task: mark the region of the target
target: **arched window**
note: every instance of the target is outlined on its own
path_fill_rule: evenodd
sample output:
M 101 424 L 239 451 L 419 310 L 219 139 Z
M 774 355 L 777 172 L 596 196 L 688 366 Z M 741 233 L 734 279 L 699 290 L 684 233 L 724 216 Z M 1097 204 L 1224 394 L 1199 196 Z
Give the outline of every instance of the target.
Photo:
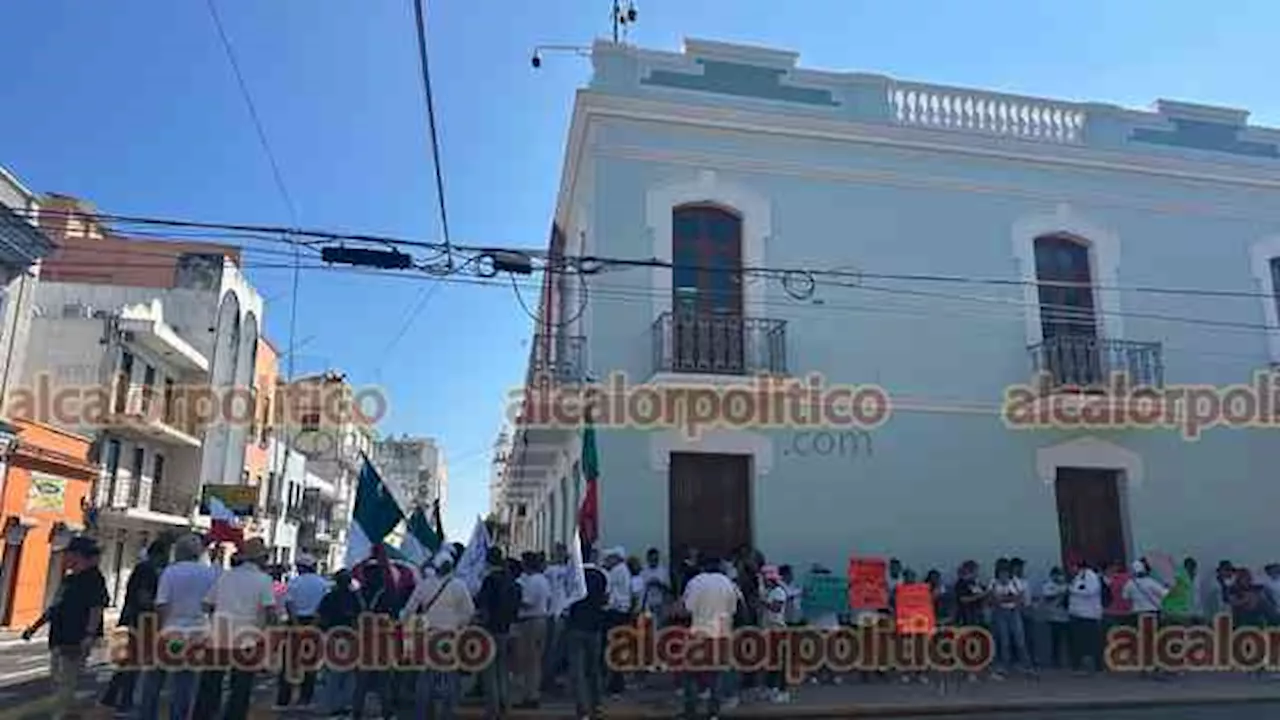
M 673 274 L 674 308 L 685 311 L 692 310 L 700 314 L 742 315 L 741 269 L 742 263 L 742 220 L 737 214 L 715 205 L 695 204 L 678 207 L 673 211 L 672 256 L 675 267 Z
M 1085 336 L 1097 336 L 1093 283 L 1088 245 L 1069 236 L 1051 235 L 1035 239 L 1035 253 L 1038 290 L 1043 336 L 1046 340 L 1062 335 Z
M 736 213 L 716 205 L 693 204 L 678 207 L 673 210 L 672 257 L 674 267 L 672 272 L 673 310 L 671 333 L 673 371 L 736 374 L 743 372 L 744 363 L 743 342 L 744 334 L 742 284 L 742 220 Z

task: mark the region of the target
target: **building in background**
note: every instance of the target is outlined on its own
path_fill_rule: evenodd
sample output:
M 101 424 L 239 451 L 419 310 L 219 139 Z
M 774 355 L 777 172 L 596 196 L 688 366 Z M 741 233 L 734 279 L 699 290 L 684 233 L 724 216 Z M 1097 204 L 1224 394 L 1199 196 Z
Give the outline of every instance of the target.
M 430 515 L 434 504 L 438 499 L 442 518 L 446 510 L 447 498 L 447 466 L 443 448 L 432 438 L 402 435 L 398 438 L 389 438 L 375 441 L 373 458 L 383 480 L 410 511 L 415 507 L 423 508 Z
M 570 385 L 579 346 L 602 381 L 623 372 L 632 387 L 700 389 L 722 401 L 719 428 L 654 427 L 653 403 L 636 402 L 599 425 L 599 523 L 604 544 L 667 549 L 674 565 L 688 547 L 717 553 L 752 544 L 773 560 L 841 566 L 851 551 L 897 556 L 916 567 L 953 567 L 967 557 L 996 557 L 1013 539 L 1031 567 L 1048 568 L 1073 551 L 1096 563 L 1125 562 L 1155 548 L 1258 566 L 1274 558 L 1256 539 L 1271 534 L 1280 491 L 1269 471 L 1280 444 L 1273 415 L 1258 417 L 1272 390 L 1243 390 L 1280 361 L 1277 296 L 1280 289 L 1280 130 L 1249 124 L 1247 111 L 1161 100 L 1145 111 L 905 81 L 881 75 L 805 70 L 792 52 L 690 40 L 678 54 L 600 42 L 593 49 L 594 76 L 575 98 L 550 257 L 653 258 L 656 264 L 594 275 L 586 309 L 574 273 L 547 274 L 528 371 L 537 384 Z M 581 433 L 544 427 L 542 401 L 532 392 L 517 427 L 505 483 L 527 483 L 532 504 L 525 522 L 539 547 L 570 537 Z M 1209 428 L 1190 443 L 1184 426 L 1109 424 L 1096 406 L 1093 427 L 1072 426 L 1083 387 L 1099 389 L 1115 371 L 1151 388 L 1235 388 L 1234 426 Z M 812 372 L 831 393 L 782 419 L 753 400 L 723 412 L 761 377 L 805 380 Z M 874 388 L 855 423 L 852 395 L 869 384 L 888 392 L 888 418 Z M 1150 292 L 1140 288 L 1213 288 L 1231 299 Z M 985 285 L 936 280 L 940 277 L 997 279 Z M 763 275 L 750 268 L 799 270 Z
M 271 562 L 288 565 L 294 561 L 299 553 L 299 531 L 303 515 L 303 498 L 307 483 L 306 456 L 295 449 L 286 448 L 282 440 L 273 437 L 268 440 L 267 453 L 269 464 L 267 478 L 263 484 L 259 502 L 260 522 L 258 535 L 263 537 L 271 551 Z
M 304 492 L 303 511 L 299 533 L 299 548 L 335 568 L 341 566 L 362 460 L 372 454 L 374 433 L 373 421 L 359 412 L 357 391 L 340 372 L 326 372 L 301 377 L 282 385 L 277 401 L 279 412 L 277 428 L 306 458 L 309 477 Z
M 39 199 L 4 169 L 0 167 L 0 405 L 5 411 L 0 417 L 0 520 L 4 545 L 0 560 L 0 626 L 21 627 L 36 619 L 55 595 L 62 577 L 62 551 L 73 535 L 85 529 L 85 501 L 98 470 L 90 459 L 90 438 L 29 419 L 15 417 L 10 411 L 11 388 L 19 387 L 24 365 L 30 360 L 28 351 L 29 331 L 42 258 L 54 250 L 54 244 L 38 227 Z
M 247 523 L 246 533 L 270 538 L 267 528 L 271 518 L 268 512 L 267 503 L 271 498 L 273 473 L 277 473 L 283 465 L 283 455 L 272 453 L 275 422 L 275 404 L 279 380 L 279 357 L 275 346 L 265 337 L 260 337 L 254 359 L 253 388 L 254 407 L 245 452 L 244 475 L 245 483 L 258 488 L 258 503 L 257 516 Z M 283 453 L 283 445 L 276 448 Z
M 44 264 L 45 281 L 36 288 L 36 308 L 23 384 L 37 419 L 94 437 L 102 473 L 90 500 L 94 528 L 105 549 L 102 565 L 110 589 L 120 588 L 140 553 L 151 540 L 171 531 L 209 526 L 199 512 L 200 492 L 205 485 L 244 485 L 247 448 L 253 420 L 252 384 L 263 309 L 261 298 L 239 270 L 239 249 L 210 243 L 170 242 L 122 236 L 93 217 L 95 210 L 82 200 L 56 195 L 44 199 L 39 224 L 59 246 Z M 75 398 L 70 405 L 49 402 L 55 396 Z

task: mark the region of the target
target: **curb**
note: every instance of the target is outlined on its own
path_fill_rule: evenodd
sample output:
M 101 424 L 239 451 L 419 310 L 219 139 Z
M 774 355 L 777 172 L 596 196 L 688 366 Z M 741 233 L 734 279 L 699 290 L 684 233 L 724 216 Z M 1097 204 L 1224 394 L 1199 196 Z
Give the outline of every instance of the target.
M 1041 711 L 1102 710 L 1217 705 L 1243 705 L 1280 702 L 1280 693 L 1259 695 L 1202 693 L 1180 697 L 1136 697 L 1105 699 L 1023 699 L 918 703 L 856 703 L 815 706 L 773 706 L 735 709 L 721 712 L 720 716 L 726 718 L 851 718 L 936 717 L 999 713 L 1023 713 Z M 673 709 L 616 706 L 607 710 L 610 720 L 653 720 L 672 717 Z M 566 710 L 540 709 L 510 712 L 510 718 L 564 718 Z M 482 708 L 459 707 L 457 716 L 467 718 L 483 716 Z

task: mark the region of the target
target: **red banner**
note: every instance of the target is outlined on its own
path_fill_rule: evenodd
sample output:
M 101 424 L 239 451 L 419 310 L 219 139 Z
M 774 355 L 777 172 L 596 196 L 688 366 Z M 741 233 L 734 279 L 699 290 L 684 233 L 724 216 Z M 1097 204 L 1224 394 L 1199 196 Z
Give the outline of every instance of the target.
M 925 583 L 898 584 L 895 594 L 896 618 L 897 630 L 899 634 L 932 634 L 937 626 L 931 587 Z
M 880 609 L 889 607 L 889 596 L 887 582 L 887 561 L 881 558 L 868 558 L 850 557 L 848 572 L 850 584 L 849 601 L 850 609 Z

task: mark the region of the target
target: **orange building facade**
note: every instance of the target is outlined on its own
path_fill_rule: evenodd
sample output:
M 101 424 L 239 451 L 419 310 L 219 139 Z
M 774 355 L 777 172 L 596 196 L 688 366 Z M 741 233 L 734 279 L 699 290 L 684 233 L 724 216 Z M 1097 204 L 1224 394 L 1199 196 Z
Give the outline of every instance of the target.
M 23 627 L 38 618 L 57 592 L 62 576 L 62 553 L 72 536 L 83 531 L 85 500 L 98 474 L 98 467 L 89 462 L 91 443 L 88 438 L 47 425 L 23 420 L 13 420 L 11 426 L 16 432 L 16 444 L 9 449 L 0 492 L 0 517 L 4 530 L 4 549 L 0 561 L 0 627 Z

